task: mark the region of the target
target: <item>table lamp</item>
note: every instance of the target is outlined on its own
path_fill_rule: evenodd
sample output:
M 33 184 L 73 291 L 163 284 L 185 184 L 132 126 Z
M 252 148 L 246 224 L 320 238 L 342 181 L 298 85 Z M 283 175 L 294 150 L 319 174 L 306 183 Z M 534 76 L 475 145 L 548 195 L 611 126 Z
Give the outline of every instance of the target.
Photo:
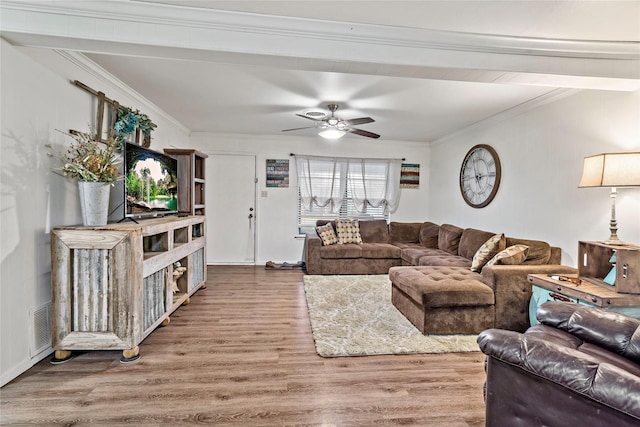
M 579 188 L 594 187 L 611 187 L 611 211 L 610 228 L 611 236 L 603 243 L 614 245 L 627 245 L 617 237 L 617 222 L 615 216 L 615 200 L 617 196 L 617 187 L 631 187 L 640 186 L 640 152 L 624 152 L 620 153 L 607 153 L 586 157 L 584 159 L 582 176 L 580 181 Z

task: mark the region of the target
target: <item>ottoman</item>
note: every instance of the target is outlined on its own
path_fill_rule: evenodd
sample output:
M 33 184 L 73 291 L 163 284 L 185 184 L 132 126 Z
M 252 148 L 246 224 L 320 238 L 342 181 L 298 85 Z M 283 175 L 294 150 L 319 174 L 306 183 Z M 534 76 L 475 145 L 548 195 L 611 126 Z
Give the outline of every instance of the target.
M 392 283 L 392 304 L 424 334 L 476 334 L 494 327 L 495 311 L 494 312 L 495 300 L 493 290 L 481 281 L 481 275 L 464 267 L 430 266 L 402 266 L 389 269 L 389 277 Z

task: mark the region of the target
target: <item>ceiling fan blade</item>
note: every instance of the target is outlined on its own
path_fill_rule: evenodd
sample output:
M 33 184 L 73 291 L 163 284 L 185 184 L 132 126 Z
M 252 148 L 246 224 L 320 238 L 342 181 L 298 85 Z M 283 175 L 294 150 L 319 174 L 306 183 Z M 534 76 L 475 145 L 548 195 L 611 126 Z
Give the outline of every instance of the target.
M 304 127 L 288 129 L 282 130 L 284 132 L 290 131 L 294 131 L 298 130 L 307 129 L 316 128 L 316 126 L 310 126 L 308 127 Z
M 347 128 L 349 129 L 344 129 L 348 132 L 367 137 L 372 138 L 376 138 L 376 139 L 380 137 L 380 135 L 367 131 L 359 129 L 353 128 Z
M 297 116 L 311 120 L 316 121 L 323 121 L 323 118 L 316 118 L 301 114 L 296 113 Z
M 363 117 L 361 118 L 352 119 L 348 120 L 345 120 L 342 122 L 349 126 L 357 125 L 375 122 L 375 120 L 369 117 Z

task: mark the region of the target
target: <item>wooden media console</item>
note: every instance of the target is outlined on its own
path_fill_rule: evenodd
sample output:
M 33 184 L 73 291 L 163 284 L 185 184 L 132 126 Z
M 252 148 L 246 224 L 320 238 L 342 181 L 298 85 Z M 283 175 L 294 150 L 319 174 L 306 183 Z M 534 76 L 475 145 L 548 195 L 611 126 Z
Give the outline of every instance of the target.
M 56 351 L 51 363 L 58 363 L 71 359 L 73 350 L 122 350 L 122 363 L 140 358 L 138 344 L 157 327 L 169 323 L 169 317 L 178 307 L 189 303 L 191 296 L 199 289 L 205 287 L 206 273 L 205 242 L 205 216 L 198 216 L 155 218 L 133 223 L 110 224 L 100 227 L 63 227 L 54 229 L 51 234 L 52 290 L 53 294 L 52 311 L 53 346 Z M 175 263 L 180 263 L 182 274 L 177 280 L 177 290 L 173 284 Z

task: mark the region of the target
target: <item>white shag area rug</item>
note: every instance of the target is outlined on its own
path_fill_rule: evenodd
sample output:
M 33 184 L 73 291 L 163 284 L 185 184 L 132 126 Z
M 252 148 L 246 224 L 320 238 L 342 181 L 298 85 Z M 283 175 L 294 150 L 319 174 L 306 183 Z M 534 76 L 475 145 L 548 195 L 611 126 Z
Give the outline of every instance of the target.
M 387 275 L 328 276 L 316 275 L 306 275 L 303 279 L 309 314 L 317 353 L 323 357 L 357 356 L 391 354 L 440 353 L 479 351 L 475 335 L 435 335 L 425 336 L 402 315 L 391 303 L 391 283 Z

